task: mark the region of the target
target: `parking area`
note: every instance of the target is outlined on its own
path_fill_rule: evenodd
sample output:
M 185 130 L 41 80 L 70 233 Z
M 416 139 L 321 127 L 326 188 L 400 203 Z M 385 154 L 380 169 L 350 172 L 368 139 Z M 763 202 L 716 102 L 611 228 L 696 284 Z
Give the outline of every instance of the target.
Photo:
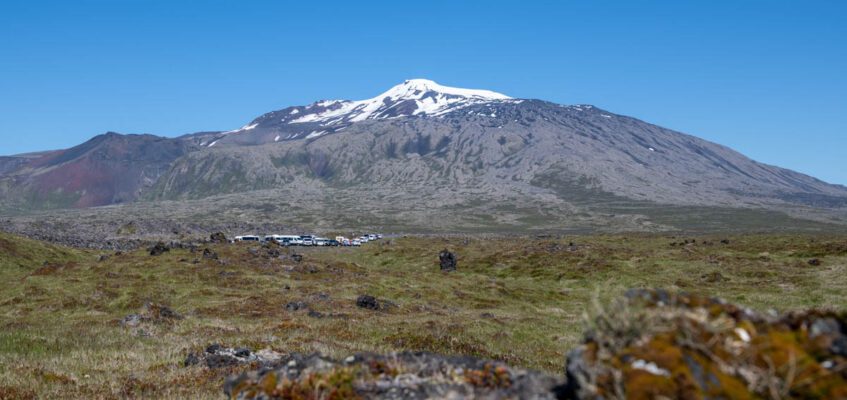
M 369 242 L 379 240 L 383 238 L 383 234 L 377 234 L 371 233 L 357 236 L 348 237 L 344 236 L 336 236 L 333 238 L 327 238 L 314 235 L 285 235 L 281 234 L 263 235 L 243 235 L 234 237 L 232 242 L 274 242 L 282 246 L 360 246 Z

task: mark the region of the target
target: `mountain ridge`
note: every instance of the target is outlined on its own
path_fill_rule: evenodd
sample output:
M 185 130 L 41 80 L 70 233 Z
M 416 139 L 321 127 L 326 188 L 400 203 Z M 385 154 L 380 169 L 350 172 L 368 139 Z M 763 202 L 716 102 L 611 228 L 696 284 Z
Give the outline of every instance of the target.
M 491 91 L 450 88 L 425 80 L 408 80 L 371 99 L 319 101 L 307 106 L 294 106 L 266 113 L 234 131 L 199 132 L 174 138 L 132 136 L 129 140 L 111 132 L 75 147 L 26 160 L 0 158 L 0 192 L 6 198 L 0 208 L 8 210 L 28 203 L 34 209 L 95 206 L 139 201 L 196 200 L 206 197 L 269 190 L 319 192 L 330 198 L 336 192 L 355 202 L 351 188 L 379 193 L 410 194 L 403 200 L 412 203 L 430 188 L 447 188 L 454 192 L 457 213 L 475 197 L 485 198 L 494 206 L 519 209 L 522 204 L 533 204 L 541 216 L 559 210 L 565 215 L 576 215 L 600 202 L 781 210 L 843 224 L 842 213 L 847 207 L 847 188 L 792 171 L 756 162 L 727 147 L 590 105 L 561 105 L 541 100 L 516 99 Z M 90 185 L 58 185 L 81 180 L 79 168 L 98 168 L 115 172 L 105 178 L 92 175 Z M 119 162 L 110 164 L 93 163 L 93 155 Z M 134 141 L 135 145 L 116 145 L 123 140 Z

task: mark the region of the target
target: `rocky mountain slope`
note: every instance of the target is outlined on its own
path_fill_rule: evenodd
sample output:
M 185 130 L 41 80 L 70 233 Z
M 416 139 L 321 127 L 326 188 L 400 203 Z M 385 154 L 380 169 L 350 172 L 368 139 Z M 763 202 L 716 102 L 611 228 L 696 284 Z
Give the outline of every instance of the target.
M 109 135 L 65 151 L 48 154 L 22 164 L 0 160 L 0 193 L 26 193 L 27 202 L 36 208 L 93 206 L 131 201 L 196 200 L 214 196 L 243 194 L 248 203 L 260 192 L 272 191 L 289 212 L 300 204 L 320 202 L 323 207 L 304 207 L 320 214 L 336 208 L 374 212 L 400 207 L 413 210 L 419 208 L 486 211 L 522 210 L 503 219 L 566 219 L 598 211 L 614 214 L 637 215 L 640 209 L 668 206 L 719 207 L 778 210 L 838 223 L 847 215 L 847 189 L 789 170 L 759 163 L 723 146 L 588 105 L 565 106 L 538 100 L 513 99 L 495 92 L 444 87 L 428 80 L 408 80 L 373 98 L 359 101 L 331 100 L 266 113 L 234 131 L 201 133 L 174 139 L 129 136 L 124 139 L 137 147 L 99 144 L 118 142 L 119 135 Z M 24 203 L 4 201 L 7 211 Z M 93 160 L 116 160 L 107 168 Z M 368 207 L 355 207 L 366 198 Z
M 123 203 L 136 200 L 143 189 L 152 185 L 166 172 L 173 161 L 189 152 L 192 146 L 188 140 L 171 139 L 148 135 L 124 135 L 110 132 L 96 137 L 80 145 L 64 150 L 0 159 L 0 209 L 19 212 L 32 209 L 77 208 Z

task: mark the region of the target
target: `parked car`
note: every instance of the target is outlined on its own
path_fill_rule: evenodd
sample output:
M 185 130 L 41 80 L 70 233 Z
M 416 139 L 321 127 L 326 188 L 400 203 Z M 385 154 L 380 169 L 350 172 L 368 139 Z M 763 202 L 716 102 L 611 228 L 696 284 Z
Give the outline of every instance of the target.
M 317 246 L 327 246 L 329 241 L 329 239 L 323 238 L 314 238 L 314 245 Z
M 313 246 L 314 244 L 314 236 L 312 235 L 300 235 L 301 243 L 301 245 L 306 246 Z
M 372 240 L 377 240 L 377 236 L 374 234 L 369 234 L 367 235 L 369 240 L 374 241 Z
M 351 245 L 354 246 L 361 246 L 362 243 L 361 242 L 359 239 L 354 239 L 351 241 Z
M 331 239 L 327 241 L 327 245 L 330 246 L 339 246 L 342 244 L 338 241 L 333 239 Z

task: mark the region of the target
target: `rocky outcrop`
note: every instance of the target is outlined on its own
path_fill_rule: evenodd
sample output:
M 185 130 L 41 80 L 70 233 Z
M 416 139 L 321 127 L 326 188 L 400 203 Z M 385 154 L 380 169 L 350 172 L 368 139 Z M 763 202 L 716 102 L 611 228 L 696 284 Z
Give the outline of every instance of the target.
M 758 313 L 717 299 L 694 295 L 675 294 L 660 290 L 632 290 L 627 295 L 627 299 L 593 318 L 594 327 L 586 336 L 585 343 L 568 354 L 565 370 L 568 380 L 562 395 L 568 398 L 625 398 L 636 399 L 659 398 L 791 398 L 822 399 L 847 397 L 847 314 L 823 311 L 794 312 L 779 316 Z
M 280 367 L 250 372 L 228 378 L 224 386 L 224 393 L 231 399 L 295 399 L 299 398 L 320 399 L 326 398 L 349 399 L 455 399 L 466 398 L 489 399 L 555 399 L 554 387 L 558 384 L 556 379 L 544 374 L 511 367 L 500 362 L 469 357 L 447 357 L 426 353 L 401 353 L 391 355 L 357 354 L 340 361 L 318 355 L 308 355 L 293 354 L 277 362 Z
M 563 375 L 555 376 L 514 368 L 500 362 L 469 357 L 448 357 L 425 353 L 406 353 L 387 355 L 361 354 L 338 361 L 318 355 L 305 356 L 294 354 L 283 357 L 272 367 L 231 377 L 225 383 L 224 392 L 233 399 L 334 398 L 392 399 L 465 398 L 499 399 L 508 398 L 535 399 L 632 399 L 679 398 L 784 399 L 788 398 L 821 399 L 847 398 L 847 313 L 812 310 L 781 315 L 760 313 L 713 298 L 658 290 L 630 290 L 624 299 L 595 311 L 583 343 L 568 353 Z M 379 304 L 376 299 L 368 296 L 367 304 Z
M 241 347 L 228 347 L 218 344 L 211 344 L 202 351 L 190 352 L 185 359 L 183 363 L 185 367 L 198 365 L 205 366 L 210 369 L 215 369 L 228 368 L 245 364 L 250 364 L 258 366 L 269 367 L 274 365 L 283 357 L 279 353 L 266 349 L 260 350 L 255 352 L 247 348 Z

